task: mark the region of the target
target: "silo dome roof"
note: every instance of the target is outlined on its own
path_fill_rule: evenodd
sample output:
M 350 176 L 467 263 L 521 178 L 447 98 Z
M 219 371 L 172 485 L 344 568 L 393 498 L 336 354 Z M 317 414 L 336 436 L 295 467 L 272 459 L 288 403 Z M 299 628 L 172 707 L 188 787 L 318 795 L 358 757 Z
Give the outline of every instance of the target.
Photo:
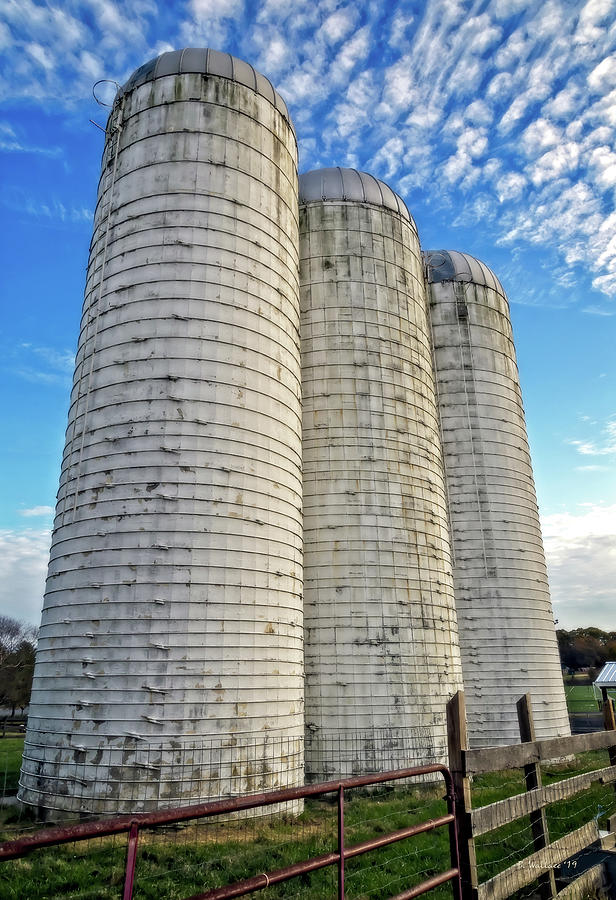
M 334 167 L 310 171 L 299 176 L 299 205 L 312 202 L 332 200 L 357 201 L 382 206 L 397 212 L 409 221 L 413 221 L 406 204 L 388 185 L 369 174 L 349 168 Z
M 479 260 L 468 254 L 455 251 L 436 250 L 424 252 L 423 256 L 426 263 L 428 282 L 433 283 L 447 281 L 454 281 L 471 282 L 489 287 L 506 296 L 505 292 L 500 282 L 491 269 Z
M 250 88 L 270 101 L 292 125 L 286 104 L 267 78 L 258 72 L 248 63 L 227 53 L 207 48 L 185 48 L 164 53 L 141 66 L 131 75 L 123 87 L 123 91 L 129 91 L 143 84 L 164 76 L 181 74 L 196 73 L 224 77 Z

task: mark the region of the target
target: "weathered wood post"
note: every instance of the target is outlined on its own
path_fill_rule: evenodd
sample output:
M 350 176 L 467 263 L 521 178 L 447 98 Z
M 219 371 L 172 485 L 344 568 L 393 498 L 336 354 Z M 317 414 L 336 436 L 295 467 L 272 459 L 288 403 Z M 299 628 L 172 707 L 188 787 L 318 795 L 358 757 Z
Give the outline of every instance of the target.
M 452 773 L 456 804 L 456 823 L 458 839 L 463 900 L 476 900 L 478 893 L 477 865 L 470 813 L 472 808 L 470 780 L 466 775 L 464 752 L 468 747 L 464 692 L 458 691 L 447 705 L 448 748 L 449 754 L 449 767 Z
M 531 695 L 527 693 L 517 701 L 517 711 L 521 743 L 535 742 L 536 737 L 532 711 Z M 540 850 L 549 845 L 550 841 L 545 809 L 541 808 L 530 813 L 529 815 L 535 850 Z M 530 791 L 541 788 L 542 780 L 540 762 L 528 764 L 524 766 L 526 790 Z M 541 898 L 551 898 L 556 897 L 557 892 L 556 888 L 554 870 L 550 868 L 550 871 L 540 876 L 538 880 Z
M 616 720 L 614 712 L 614 706 L 611 699 L 608 694 L 606 686 L 601 688 L 602 696 L 602 703 L 604 727 L 605 731 L 611 731 L 616 730 Z M 611 745 L 608 749 L 610 765 L 616 765 L 616 747 Z M 610 832 L 616 831 L 616 816 L 612 816 L 608 821 L 608 827 Z M 616 782 L 613 789 L 616 791 Z
M 609 697 L 607 687 L 601 687 L 602 697 L 602 707 L 605 730 L 616 730 L 616 721 L 613 704 Z M 610 749 L 610 761 L 612 765 L 616 764 L 614 759 L 612 757 L 612 749 Z

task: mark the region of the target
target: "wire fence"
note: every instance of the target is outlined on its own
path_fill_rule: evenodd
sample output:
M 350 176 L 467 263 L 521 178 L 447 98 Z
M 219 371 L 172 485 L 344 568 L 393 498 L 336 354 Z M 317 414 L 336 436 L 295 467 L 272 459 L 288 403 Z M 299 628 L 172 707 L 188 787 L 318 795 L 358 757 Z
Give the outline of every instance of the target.
M 447 757 L 444 742 L 438 743 L 428 729 L 408 727 L 312 735 L 291 735 L 271 730 L 258 734 L 238 734 L 195 740 L 172 740 L 149 742 L 130 736 L 97 742 L 95 737 L 82 737 L 44 733 L 29 729 L 24 741 L 17 736 L 0 741 L 0 791 L 9 803 L 19 789 L 19 798 L 48 822 L 79 817 L 123 814 L 237 796 L 317 782 L 441 762 Z
M 303 783 L 303 737 L 270 731 L 257 735 L 230 735 L 194 740 L 171 740 L 148 742 L 130 736 L 107 741 L 100 746 L 75 743 L 74 736 L 59 737 L 29 730 L 25 739 L 18 795 L 26 804 L 44 811 L 46 821 L 86 816 L 117 815 L 221 799 L 296 786 Z
M 257 812 L 248 809 L 216 819 L 202 818 L 140 832 L 135 898 L 161 897 L 180 898 L 312 857 L 334 852 L 337 845 L 336 809 L 333 797 L 288 800 Z M 160 766 L 160 746 L 140 747 L 138 753 L 123 755 L 123 772 L 131 788 L 124 796 L 138 795 L 143 772 L 153 778 L 163 774 L 169 787 L 146 796 L 149 809 L 174 805 L 169 798 L 191 795 L 191 802 L 236 797 L 267 790 L 300 785 L 304 748 L 297 738 L 270 735 L 265 754 L 262 742 L 240 738 L 230 746 L 213 741 L 174 746 L 176 756 Z M 126 837 L 110 835 L 37 853 L 0 868 L 0 896 L 6 898 L 120 898 L 126 862 Z M 346 839 L 349 846 L 372 838 L 444 814 L 443 788 L 429 775 L 412 780 L 356 789 L 346 806 Z M 447 835 L 441 830 L 347 861 L 346 900 L 388 897 L 435 873 L 449 853 Z M 597 782 L 580 794 L 550 803 L 545 812 L 552 843 L 593 819 L 605 831 L 616 814 L 616 795 L 613 784 Z M 479 883 L 484 882 L 531 855 L 536 848 L 531 821 L 526 815 L 475 839 Z M 1 840 L 6 840 L 41 828 L 36 808 L 15 803 L 24 736 L 14 733 L 0 740 L 0 787 L 5 805 L 0 811 Z M 526 792 L 524 770 L 512 769 L 499 773 L 472 777 L 473 809 Z M 335 870 L 324 869 L 267 889 L 265 896 L 322 900 L 336 895 Z M 540 765 L 544 786 L 611 765 L 607 749 Z M 322 756 L 333 767 L 338 752 L 342 773 L 366 767 L 366 744 L 376 736 L 363 733 L 335 737 Z M 405 753 L 405 736 L 394 742 L 390 733 L 383 733 L 372 757 L 375 770 L 388 758 L 398 768 Z M 82 821 L 93 815 L 83 801 L 86 782 L 101 775 L 95 770 L 76 784 L 76 810 L 47 816 L 47 821 Z M 577 858 L 559 871 L 565 880 L 581 862 Z M 99 757 L 103 780 L 115 758 Z M 529 897 L 538 890 L 536 884 L 524 888 L 519 897 Z M 450 897 L 451 888 L 445 885 L 435 892 Z M 190 779 L 198 770 L 197 795 Z
M 295 799 L 270 805 L 268 815 L 254 815 L 254 810 L 246 809 L 214 819 L 205 816 L 140 828 L 134 898 L 184 898 L 320 856 L 334 857 L 340 844 L 338 782 L 323 796 L 316 795 L 322 784 L 294 790 L 310 794 L 303 803 Z M 344 816 L 343 847 L 355 847 L 370 842 L 387 844 L 379 849 L 346 861 L 346 900 L 391 896 L 449 868 L 450 836 L 446 827 L 436 831 L 430 823 L 451 824 L 454 818 L 448 810 L 452 797 L 450 789 L 445 798 L 441 772 L 431 772 L 409 777 L 393 781 L 400 773 L 389 773 L 385 782 L 367 785 L 372 776 L 365 776 L 359 786 L 351 785 L 343 804 Z M 105 833 L 81 842 L 40 850 L 0 866 L 0 896 L 9 900 L 31 896 L 44 900 L 51 897 L 90 898 L 122 897 L 126 851 L 126 836 Z M 267 887 L 266 896 L 314 900 L 337 896 L 337 870 L 331 867 L 305 872 L 291 882 Z M 388 844 L 390 834 L 422 828 L 427 821 L 430 827 L 408 840 Z M 426 774 L 441 779 L 439 785 L 425 783 Z M 449 896 L 452 889 L 445 883 L 436 892 Z M 100 820 L 83 828 L 104 827 Z
M 413 766 L 420 766 L 444 761 L 447 757 L 447 741 L 444 727 L 407 726 L 403 727 L 395 727 L 327 732 L 322 730 L 314 731 L 309 727 L 305 736 L 305 773 L 307 782 L 328 780 L 332 778 L 343 778 Z
M 610 819 L 616 815 L 616 796 L 614 784 L 598 780 L 578 793 L 550 803 L 546 808 L 546 827 L 550 842 L 544 852 L 548 870 L 554 868 L 560 890 L 593 863 L 597 862 L 597 848 L 585 847 L 562 863 L 553 844 L 568 835 L 594 821 L 600 831 L 609 832 L 611 827 Z M 477 880 L 481 885 L 516 865 L 531 867 L 535 864 L 532 857 L 537 848 L 536 835 L 529 815 L 512 820 L 505 811 L 501 825 L 475 838 Z M 512 769 L 501 772 L 497 778 L 494 774 L 474 776 L 472 780 L 472 797 L 473 809 L 525 793 L 526 789 L 524 769 Z M 541 764 L 541 781 L 544 786 L 566 784 L 567 779 L 593 771 L 606 769 L 611 765 L 608 749 L 581 753 L 562 761 L 552 761 Z M 522 889 L 516 888 L 515 895 L 518 900 L 543 895 L 538 880 L 534 879 Z

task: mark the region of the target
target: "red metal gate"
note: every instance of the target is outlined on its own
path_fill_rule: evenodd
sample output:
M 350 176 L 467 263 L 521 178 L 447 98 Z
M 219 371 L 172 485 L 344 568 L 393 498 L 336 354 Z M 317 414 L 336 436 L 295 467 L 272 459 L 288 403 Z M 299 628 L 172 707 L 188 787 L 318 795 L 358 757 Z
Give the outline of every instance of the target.
M 135 879 L 139 833 L 141 828 L 150 828 L 258 808 L 295 800 L 335 793 L 337 797 L 337 824 L 338 846 L 336 851 L 301 861 L 281 869 L 259 874 L 246 880 L 193 895 L 185 900 L 223 900 L 242 896 L 328 866 L 338 866 L 337 898 L 344 900 L 345 861 L 363 854 L 441 827 L 449 826 L 450 866 L 440 873 L 397 895 L 390 900 L 410 900 L 444 883 L 452 882 L 454 900 L 461 900 L 459 861 L 455 819 L 456 813 L 452 777 L 448 768 L 435 764 L 340 780 L 223 800 L 48 829 L 0 845 L 0 860 L 17 859 L 36 849 L 72 842 L 125 833 L 128 837 L 123 900 L 132 900 Z M 437 773 L 443 777 L 446 788 L 447 814 L 363 842 L 349 847 L 345 846 L 344 790 L 427 775 Z

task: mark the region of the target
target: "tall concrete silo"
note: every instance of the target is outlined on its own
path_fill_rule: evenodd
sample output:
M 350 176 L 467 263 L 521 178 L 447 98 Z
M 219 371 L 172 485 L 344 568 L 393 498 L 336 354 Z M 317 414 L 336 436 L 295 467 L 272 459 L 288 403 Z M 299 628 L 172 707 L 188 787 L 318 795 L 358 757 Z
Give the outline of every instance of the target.
M 306 772 L 317 779 L 444 759 L 446 754 L 445 705 L 451 694 L 460 687 L 461 674 L 454 604 L 444 476 L 422 264 L 416 227 L 403 201 L 385 184 L 364 173 L 338 167 L 300 175 L 300 269 L 304 464 L 304 593 L 306 693 Z
M 507 297 L 498 279 L 487 266 L 470 256 L 456 252 L 436 251 L 425 254 L 451 521 L 456 600 L 470 740 L 475 747 L 519 742 L 516 702 L 525 692 L 531 692 L 538 739 L 570 733 L 551 603 Z
M 240 60 L 212 50 L 190 49 L 162 54 L 136 71 L 117 95 L 109 118 L 101 175 L 19 796 L 43 809 L 108 813 L 302 783 L 303 723 L 301 464 L 297 171 L 296 139 L 285 104 L 266 78 Z

